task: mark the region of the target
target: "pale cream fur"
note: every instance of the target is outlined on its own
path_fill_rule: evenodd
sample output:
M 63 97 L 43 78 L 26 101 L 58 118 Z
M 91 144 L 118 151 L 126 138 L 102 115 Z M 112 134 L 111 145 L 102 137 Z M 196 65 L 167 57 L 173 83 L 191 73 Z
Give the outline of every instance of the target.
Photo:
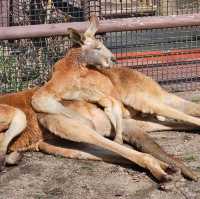
M 20 109 L 4 104 L 0 104 L 0 132 L 6 130 L 4 134 L 4 136 L 2 140 L 1 138 L 0 145 L 0 153 L 1 155 L 5 155 L 7 151 L 9 143 L 17 136 L 26 128 L 26 115 Z

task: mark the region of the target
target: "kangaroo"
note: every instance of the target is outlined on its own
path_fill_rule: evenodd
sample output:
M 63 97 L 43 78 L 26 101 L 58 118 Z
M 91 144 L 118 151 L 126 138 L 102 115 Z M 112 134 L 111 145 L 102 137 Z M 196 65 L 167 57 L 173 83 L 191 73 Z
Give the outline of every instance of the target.
M 33 109 L 25 110 L 23 105 L 22 110 L 26 113 L 27 117 L 32 117 L 34 122 L 37 118 L 37 114 L 39 117 L 40 123 L 46 128 L 55 134 L 63 138 L 78 142 L 84 142 L 96 145 L 112 151 L 132 161 L 145 168 L 148 168 L 157 179 L 167 179 L 168 177 L 166 169 L 170 166 L 163 162 L 156 160 L 152 156 L 135 151 L 106 139 L 97 132 L 95 130 L 90 120 L 86 119 L 83 115 L 76 112 L 61 103 L 62 100 L 86 100 L 91 102 L 95 102 L 101 105 L 118 133 L 115 138 L 119 135 L 122 137 L 121 133 L 123 129 L 121 114 L 122 104 L 117 100 L 120 99 L 111 81 L 100 73 L 95 70 L 85 68 L 86 64 L 100 65 L 107 68 L 112 62 L 113 57 L 107 52 L 104 51 L 98 54 L 99 46 L 96 50 L 96 43 L 94 46 L 89 45 L 91 40 L 93 45 L 94 39 L 89 36 L 93 27 L 91 25 L 84 35 L 86 39 L 82 39 L 81 35 L 72 29 L 70 32 L 70 37 L 73 38 L 76 43 L 82 47 L 70 50 L 66 57 L 56 63 L 54 69 L 54 73 L 51 80 L 41 88 L 37 89 L 31 96 L 31 103 L 35 110 L 44 113 L 36 114 Z M 36 132 L 40 134 L 38 123 L 35 128 L 31 128 Z M 68 155 L 73 157 L 69 150 Z M 94 30 L 92 36 L 93 37 L 96 30 Z M 89 50 L 92 54 L 87 54 Z M 94 78 L 99 84 L 94 82 Z M 35 138 L 40 138 L 40 136 L 36 136 Z M 26 133 L 24 137 L 28 137 Z M 101 86 L 96 88 L 96 85 Z M 84 56 L 85 54 L 90 56 Z M 99 55 L 96 58 L 95 55 Z M 102 56 L 102 59 L 98 58 Z M 56 123 L 52 121 L 57 121 Z
M 61 100 L 84 100 L 98 104 L 103 107 L 105 111 L 112 123 L 116 131 L 115 141 L 121 143 L 122 141 L 122 106 L 118 93 L 109 79 L 94 69 L 89 69 L 85 66 L 90 65 L 102 67 L 112 67 L 115 58 L 111 52 L 98 40 L 94 38 L 97 28 L 98 23 L 96 17 L 93 16 L 89 27 L 83 35 L 79 34 L 76 30 L 70 29 L 68 31 L 68 36 L 76 46 L 68 50 L 66 56 L 58 61 L 54 66 L 54 71 L 51 79 L 43 86 L 35 92 L 32 98 L 32 107 L 38 112 L 57 114 L 61 114 L 69 118 L 75 118 L 79 121 L 85 122 L 85 120 L 81 115 L 74 112 L 60 103 Z
M 3 137 L 0 141 L 0 162 L 5 162 L 5 155 L 6 155 L 9 143 L 17 136 L 26 128 L 26 115 L 20 109 L 4 104 L 0 104 L 0 132 L 6 129 L 6 130 Z M 3 166 L 5 166 L 0 164 L 0 170 L 2 169 L 1 167 Z
M 62 105 L 61 100 L 85 100 L 91 102 L 97 103 L 104 108 L 104 110 L 114 127 L 116 132 L 115 141 L 121 142 L 122 138 L 122 105 L 116 89 L 108 78 L 97 71 L 93 69 L 89 69 L 85 66 L 89 64 L 97 66 L 106 67 L 110 66 L 114 60 L 112 53 L 99 41 L 94 38 L 94 35 L 97 29 L 97 23 L 96 18 L 93 17 L 89 27 L 83 36 L 74 30 L 70 29 L 69 32 L 69 37 L 80 47 L 70 49 L 65 57 L 57 62 L 54 67 L 54 71 L 51 79 L 43 86 L 35 91 L 31 97 L 31 104 L 34 110 L 30 109 L 26 110 L 23 105 L 21 108 L 26 114 L 28 118 L 33 117 L 32 121 L 37 120 L 37 115 L 33 113 L 35 111 L 48 114 L 41 121 L 44 127 L 45 127 L 53 133 L 63 138 L 78 142 L 84 142 L 102 147 L 118 154 L 145 168 L 148 168 L 157 179 L 169 178 L 166 172 L 165 172 L 169 165 L 152 157 L 151 155 L 142 153 L 128 148 L 105 138 L 99 134 L 93 129 L 90 121 L 81 115 L 69 108 Z M 48 123 L 51 119 L 50 115 L 58 118 L 59 123 Z M 38 125 L 33 130 L 40 134 Z M 85 125 L 86 122 L 89 125 Z
M 52 130 L 52 128 L 56 128 L 57 131 L 66 132 L 76 129 L 79 134 L 83 133 L 86 126 L 91 127 L 90 123 L 85 120 L 85 124 L 76 121 L 65 123 L 61 123 L 59 116 L 52 114 L 36 113 L 31 106 L 31 101 L 32 97 L 38 88 L 31 89 L 16 93 L 8 94 L 0 96 L 0 104 L 6 103 L 11 106 L 21 109 L 26 114 L 27 120 L 27 126 L 25 130 L 13 140 L 11 142 L 8 148 L 8 152 L 13 152 L 8 155 L 6 160 L 11 159 L 14 165 L 15 161 L 10 158 L 15 151 L 21 152 L 24 151 L 40 151 L 51 154 L 57 155 L 61 155 L 68 158 L 94 160 L 103 160 L 109 162 L 130 164 L 130 163 L 113 154 L 105 154 L 101 151 L 102 156 L 99 153 L 95 154 L 91 149 L 83 145 L 77 148 L 70 146 L 66 148 L 55 143 L 56 138 L 49 134 L 46 128 L 42 128 L 39 124 L 37 118 L 38 118 L 42 125 Z M 173 127 L 132 119 L 123 119 L 123 140 L 133 146 L 135 146 L 144 153 L 149 153 L 160 160 L 170 164 L 171 163 L 181 170 L 184 176 L 193 180 L 197 180 L 197 175 L 184 165 L 183 163 L 167 154 L 166 152 L 145 133 L 145 129 L 148 132 L 159 130 L 166 130 L 173 129 Z M 96 131 L 99 135 L 111 138 L 115 136 L 110 121 L 104 111 L 103 111 L 95 105 L 82 101 L 62 101 L 63 106 L 67 107 L 79 113 L 84 117 L 91 121 L 95 137 Z M 170 178 L 163 170 L 167 170 L 167 165 L 156 162 L 155 166 L 152 161 L 152 165 L 148 168 L 153 172 L 154 176 L 159 180 L 166 180 Z M 141 161 L 145 158 L 146 154 L 142 154 Z M 2 132 L 0 138 L 2 142 L 4 133 Z M 6 130 L 6 126 L 0 130 Z M 162 164 L 162 170 L 159 169 Z M 76 126 L 74 128 L 74 122 Z

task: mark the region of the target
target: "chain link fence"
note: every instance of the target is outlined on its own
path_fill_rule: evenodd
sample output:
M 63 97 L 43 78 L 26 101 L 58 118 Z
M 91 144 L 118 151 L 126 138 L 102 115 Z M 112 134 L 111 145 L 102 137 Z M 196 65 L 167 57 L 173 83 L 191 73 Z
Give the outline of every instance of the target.
M 105 33 L 99 35 L 116 56 L 118 60 L 119 65 L 136 69 L 152 77 L 156 80 L 164 87 L 172 91 L 178 91 L 195 90 L 199 88 L 200 82 L 200 26 L 194 26 L 192 27 L 185 27 L 145 30 L 129 31 Z M 200 0 L 100 0 L 93 1 L 69 0 L 1 0 L 0 5 L 0 27 L 19 26 L 23 26 L 41 24 L 70 22 L 87 20 L 91 13 L 95 13 L 102 20 L 117 18 L 134 17 L 192 14 L 200 12 Z M 9 40 L 0 40 L 0 93 L 11 92 L 25 89 L 25 88 L 43 84 L 48 79 L 53 64 L 66 53 L 67 49 L 71 46 L 69 41 L 63 36 L 56 36 L 52 37 L 34 38 L 29 39 Z

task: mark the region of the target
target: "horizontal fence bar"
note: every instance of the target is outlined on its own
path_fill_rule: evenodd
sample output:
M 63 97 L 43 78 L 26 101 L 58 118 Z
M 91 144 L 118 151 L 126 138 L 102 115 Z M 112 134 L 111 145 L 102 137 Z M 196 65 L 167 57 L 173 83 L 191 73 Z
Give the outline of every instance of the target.
M 179 16 L 175 15 L 171 16 L 160 16 L 137 18 L 128 18 L 120 19 L 104 20 L 100 21 L 100 24 L 98 32 L 100 33 L 109 32 L 130 31 L 148 29 L 168 28 L 188 26 L 196 26 L 200 25 L 200 14 L 194 14 L 190 15 L 183 15 Z M 0 40 L 9 39 L 7 40 L 14 39 L 30 38 L 41 37 L 56 36 L 65 35 L 68 27 L 74 28 L 81 32 L 85 31 L 88 26 L 88 22 L 74 22 L 70 23 L 48 24 L 20 26 L 4 27 L 0 28 Z

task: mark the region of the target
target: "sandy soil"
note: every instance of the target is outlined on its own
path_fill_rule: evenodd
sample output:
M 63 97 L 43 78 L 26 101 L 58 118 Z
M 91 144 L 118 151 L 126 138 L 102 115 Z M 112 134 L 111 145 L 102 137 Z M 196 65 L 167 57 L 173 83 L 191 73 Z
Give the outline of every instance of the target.
M 181 178 L 166 185 L 169 190 L 165 191 L 159 190 L 159 185 L 146 171 L 134 165 L 132 166 L 127 166 L 98 162 L 74 160 L 67 159 L 44 154 L 38 152 L 33 153 L 29 152 L 24 154 L 24 157 L 18 166 L 8 168 L 6 172 L 0 173 L 0 199 L 49 199 L 53 198 L 58 199 L 62 198 L 71 199 L 135 199 L 200 199 L 200 182 L 194 182 Z M 180 158 L 189 166 L 200 173 L 200 136 L 198 132 L 187 133 L 185 132 L 158 132 L 151 135 L 155 137 L 156 141 L 163 146 L 165 150 L 176 155 L 176 156 Z M 198 101 L 200 92 L 193 95 L 183 94 L 193 100 Z

